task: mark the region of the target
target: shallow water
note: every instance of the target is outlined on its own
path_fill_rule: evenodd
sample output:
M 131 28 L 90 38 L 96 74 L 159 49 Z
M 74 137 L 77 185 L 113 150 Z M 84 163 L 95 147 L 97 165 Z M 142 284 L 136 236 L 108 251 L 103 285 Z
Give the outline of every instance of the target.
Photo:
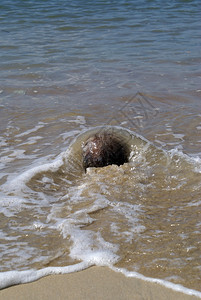
M 90 265 L 112 265 L 152 277 L 164 279 L 200 291 L 200 245 L 201 163 L 200 159 L 201 125 L 200 85 L 201 81 L 200 62 L 200 1 L 177 1 L 173 3 L 153 1 L 140 1 L 134 4 L 130 1 L 119 1 L 118 5 L 111 1 L 82 2 L 76 1 L 69 5 L 63 1 L 34 2 L 2 1 L 0 12 L 1 25 L 0 66 L 1 81 L 0 86 L 0 208 L 1 220 L 0 241 L 1 271 L 39 269 L 49 266 L 71 266 L 83 261 Z M 85 174 L 80 166 L 80 142 L 86 138 L 86 133 L 69 148 L 74 138 L 83 131 L 101 125 L 120 126 L 131 131 L 122 133 L 130 144 L 132 153 L 129 163 L 119 167 L 111 166 L 100 169 L 91 169 Z

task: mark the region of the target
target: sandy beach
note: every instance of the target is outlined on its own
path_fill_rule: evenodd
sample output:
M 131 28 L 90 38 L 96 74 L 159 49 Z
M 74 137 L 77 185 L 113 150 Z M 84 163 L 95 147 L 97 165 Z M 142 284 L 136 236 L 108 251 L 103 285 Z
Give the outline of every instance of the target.
M 158 300 L 156 299 L 170 300 L 174 299 L 179 300 L 191 300 L 200 299 L 200 298 L 173 291 L 173 290 L 164 287 L 159 284 L 155 283 L 146 282 L 140 279 L 132 278 L 128 278 L 121 274 L 104 267 L 93 267 L 80 272 L 63 275 L 51 275 L 34 282 L 10 287 L 0 291 L 0 300 L 20 299 L 39 300 L 51 300 L 55 299 L 62 300 L 72 299 L 81 300 L 90 300 L 94 299 L 101 300 L 113 299 L 120 300 L 132 299 L 134 300 L 151 299 Z

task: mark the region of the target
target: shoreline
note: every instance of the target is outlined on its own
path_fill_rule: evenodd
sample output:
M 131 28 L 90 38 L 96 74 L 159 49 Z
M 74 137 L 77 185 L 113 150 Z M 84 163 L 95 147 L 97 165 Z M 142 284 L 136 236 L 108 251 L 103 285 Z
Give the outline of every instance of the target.
M 85 270 L 73 273 L 58 275 L 50 275 L 33 282 L 13 286 L 0 290 L 0 300 L 6 299 L 7 300 L 16 299 L 20 300 L 24 299 L 35 300 L 52 300 L 56 299 L 61 300 L 95 300 L 93 299 L 102 300 L 112 299 L 121 300 L 127 300 L 131 299 L 136 300 L 154 299 L 169 300 L 197 300 L 201 298 L 193 295 L 187 295 L 182 292 L 178 292 L 163 286 L 160 284 L 143 280 L 138 278 L 127 277 L 121 273 L 116 272 L 106 267 L 91 267 Z

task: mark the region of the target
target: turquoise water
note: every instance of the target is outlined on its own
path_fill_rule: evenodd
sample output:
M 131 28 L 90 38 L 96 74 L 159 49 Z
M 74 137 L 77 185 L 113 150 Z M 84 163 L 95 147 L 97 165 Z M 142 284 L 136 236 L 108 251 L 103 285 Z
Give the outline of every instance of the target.
M 171 282 L 188 288 L 187 293 L 201 295 L 191 290 L 200 290 L 200 230 L 201 110 L 201 33 L 200 29 L 201 1 L 80 1 L 3 1 L 0 5 L 0 201 L 0 255 L 1 287 L 35 278 L 51 273 L 77 271 L 93 265 L 109 266 L 130 276 L 136 272 L 150 278 L 160 278 L 163 283 Z M 73 158 L 69 160 L 69 144 L 83 131 L 105 124 L 119 126 L 116 132 L 124 137 L 130 136 L 133 151 L 129 163 L 119 167 L 113 166 L 97 170 L 91 169 L 86 175 L 75 163 L 68 169 L 75 157 L 80 167 L 80 146 L 87 132 L 74 142 Z M 25 273 L 6 273 L 17 270 Z

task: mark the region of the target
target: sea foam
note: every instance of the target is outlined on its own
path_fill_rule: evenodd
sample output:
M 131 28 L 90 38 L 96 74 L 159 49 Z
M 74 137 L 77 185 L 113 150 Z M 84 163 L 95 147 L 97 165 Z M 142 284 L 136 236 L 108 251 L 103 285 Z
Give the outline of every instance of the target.
M 95 265 L 94 263 L 86 262 L 82 262 L 71 266 L 63 267 L 50 267 L 38 270 L 16 271 L 12 271 L 4 272 L 0 273 L 0 289 L 6 288 L 10 286 L 27 283 L 32 282 L 38 280 L 43 277 L 50 275 L 67 274 L 69 273 L 81 271 Z M 113 271 L 122 273 L 127 277 L 141 279 L 141 280 L 159 284 L 165 287 L 173 290 L 179 292 L 189 295 L 195 296 L 201 299 L 201 292 L 186 288 L 181 285 L 172 283 L 171 282 L 155 278 L 146 277 L 136 272 L 130 272 L 124 269 L 111 266 L 110 267 Z M 102 266 L 101 264 L 97 264 L 98 266 Z

